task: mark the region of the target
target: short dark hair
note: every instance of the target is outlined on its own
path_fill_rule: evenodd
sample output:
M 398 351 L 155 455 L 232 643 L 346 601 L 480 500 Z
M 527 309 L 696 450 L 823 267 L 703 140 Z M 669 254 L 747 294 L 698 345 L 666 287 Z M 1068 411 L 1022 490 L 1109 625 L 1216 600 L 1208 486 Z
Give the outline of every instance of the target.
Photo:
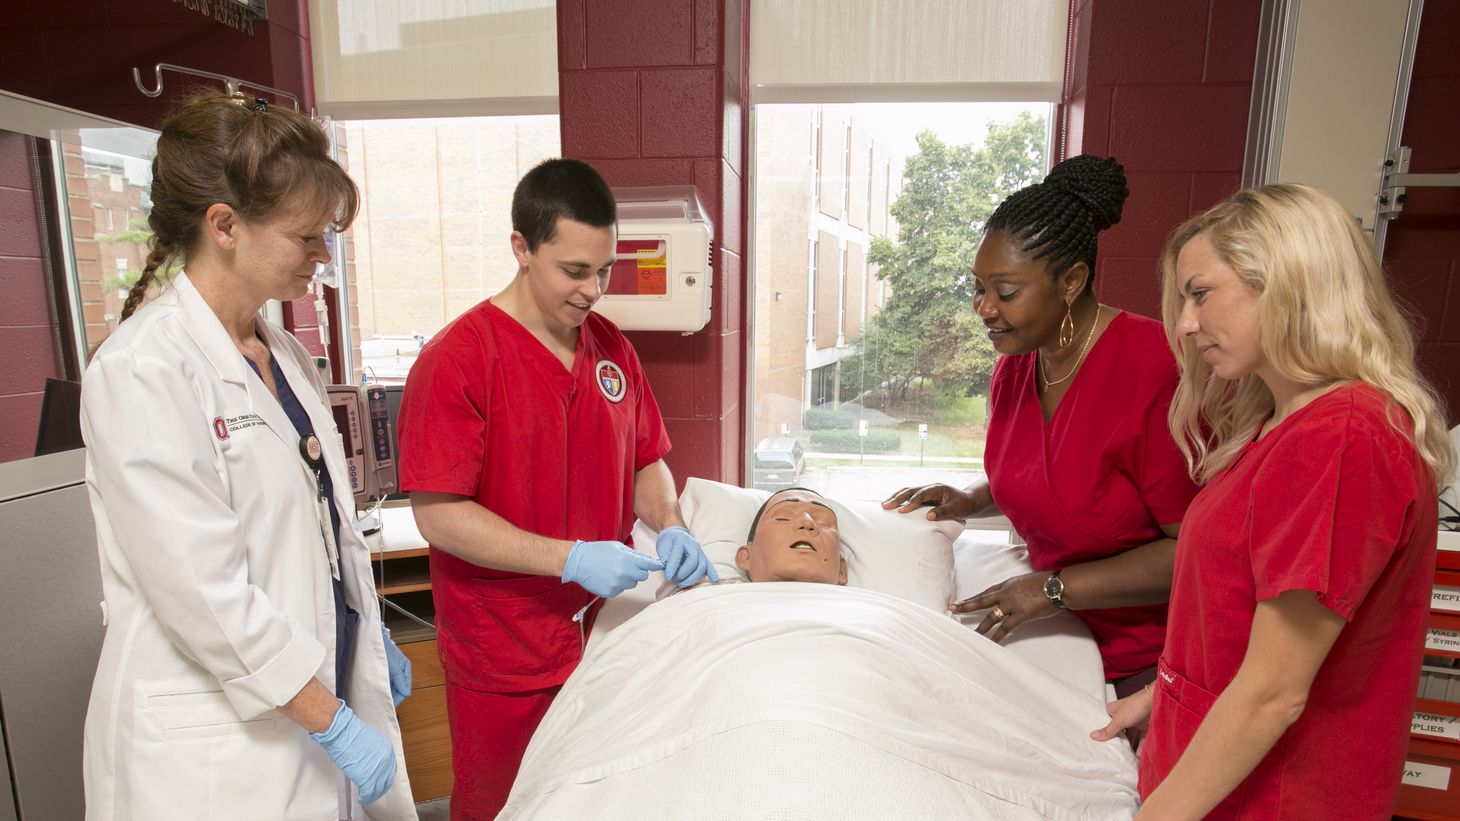
M 534 251 L 543 243 L 553 239 L 558 218 L 563 217 L 597 228 L 613 227 L 617 222 L 616 204 L 610 189 L 599 173 L 581 159 L 546 159 L 533 168 L 519 181 L 514 192 L 511 209 L 512 228 L 524 236 L 529 250 Z
M 821 493 L 806 487 L 793 486 L 776 491 L 769 495 L 757 511 L 752 521 L 747 538 L 747 543 L 753 541 L 758 524 L 771 500 L 777 494 L 792 490 L 799 490 L 814 494 L 819 497 L 824 498 Z
M 1016 191 L 997 207 L 986 224 L 986 233 L 1006 232 L 1035 260 L 1043 260 L 1055 276 L 1082 261 L 1090 270 L 1085 289 L 1092 289 L 1096 262 L 1098 233 L 1119 222 L 1129 192 L 1123 168 L 1114 158 L 1080 155 L 1058 163 L 1041 182 Z

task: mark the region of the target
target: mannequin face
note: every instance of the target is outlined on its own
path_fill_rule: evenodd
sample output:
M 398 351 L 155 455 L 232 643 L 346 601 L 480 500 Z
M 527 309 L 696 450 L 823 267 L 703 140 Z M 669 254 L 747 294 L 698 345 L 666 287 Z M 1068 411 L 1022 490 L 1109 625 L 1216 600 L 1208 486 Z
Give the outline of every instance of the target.
M 847 564 L 842 555 L 836 515 L 817 492 L 794 488 L 774 493 L 762 508 L 748 543 L 737 550 L 736 563 L 752 582 L 793 581 L 845 585 L 847 580 Z

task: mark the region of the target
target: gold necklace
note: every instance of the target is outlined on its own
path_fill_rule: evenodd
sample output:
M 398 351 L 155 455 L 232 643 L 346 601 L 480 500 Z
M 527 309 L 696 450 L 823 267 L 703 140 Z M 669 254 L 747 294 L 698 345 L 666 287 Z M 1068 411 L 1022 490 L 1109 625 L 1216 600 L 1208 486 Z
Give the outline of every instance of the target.
M 1037 351 L 1037 362 L 1040 366 L 1040 377 L 1045 389 L 1065 382 L 1072 378 L 1082 363 L 1090 348 L 1094 332 L 1099 320 L 1103 306 L 1097 304 L 1097 310 L 1086 339 L 1080 353 L 1072 367 L 1066 375 L 1056 380 L 1050 380 L 1045 377 L 1049 369 L 1041 351 Z

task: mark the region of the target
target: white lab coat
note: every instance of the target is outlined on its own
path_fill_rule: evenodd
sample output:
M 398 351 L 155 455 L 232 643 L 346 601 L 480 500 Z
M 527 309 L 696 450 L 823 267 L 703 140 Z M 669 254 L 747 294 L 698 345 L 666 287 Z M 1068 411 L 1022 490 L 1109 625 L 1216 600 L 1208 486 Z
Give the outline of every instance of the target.
M 330 568 L 320 533 L 313 481 L 298 451 L 299 438 L 283 409 L 248 365 L 185 273 L 160 296 L 119 327 L 94 356 L 84 376 L 81 421 L 88 450 L 86 476 L 98 537 L 107 626 L 86 720 L 84 762 L 87 818 L 109 821 L 329 820 L 339 818 L 337 767 L 305 730 L 276 711 L 315 676 L 333 691 L 335 620 Z M 393 787 L 365 813 L 379 821 L 416 818 L 391 697 L 367 548 L 357 530 L 343 451 L 317 372 L 297 339 L 261 319 L 257 325 L 321 438 L 341 520 L 346 600 L 361 614 L 346 700 L 359 717 L 394 743 L 398 768 Z

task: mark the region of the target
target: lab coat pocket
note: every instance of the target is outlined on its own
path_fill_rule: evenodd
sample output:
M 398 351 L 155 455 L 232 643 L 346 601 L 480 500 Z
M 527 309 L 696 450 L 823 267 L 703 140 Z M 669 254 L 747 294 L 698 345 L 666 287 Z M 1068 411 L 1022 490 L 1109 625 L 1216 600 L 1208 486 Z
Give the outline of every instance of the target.
M 165 741 L 185 741 L 235 735 L 263 736 L 279 730 L 280 716 L 272 713 L 249 720 L 242 720 L 220 690 L 193 690 L 178 692 L 160 692 L 141 695 L 140 714 L 141 723 L 154 738 Z

